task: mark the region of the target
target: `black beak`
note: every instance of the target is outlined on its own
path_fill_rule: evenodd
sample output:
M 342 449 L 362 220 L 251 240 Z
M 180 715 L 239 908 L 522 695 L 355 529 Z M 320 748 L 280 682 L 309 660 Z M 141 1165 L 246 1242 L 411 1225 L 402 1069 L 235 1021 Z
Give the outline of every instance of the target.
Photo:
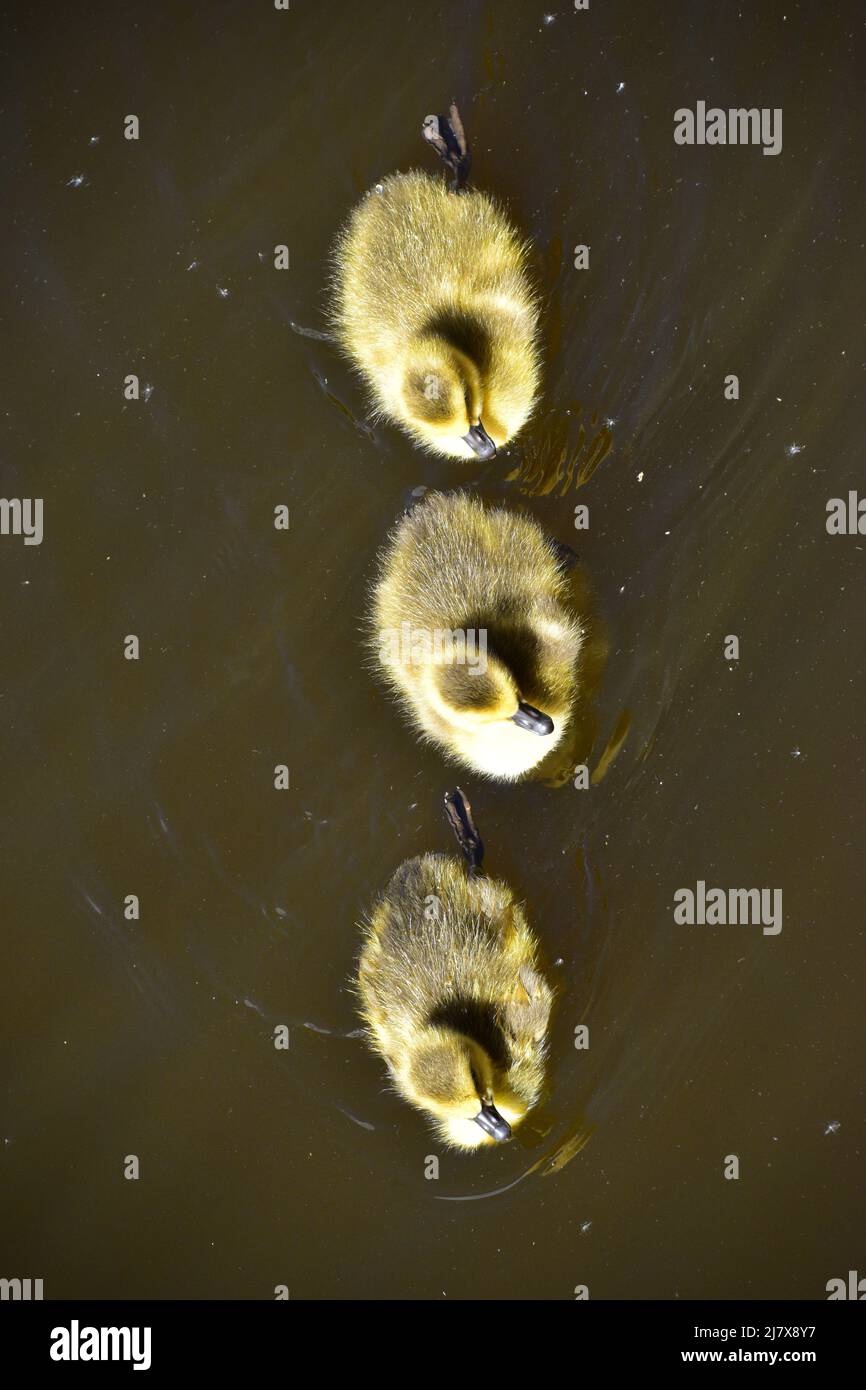
M 492 1104 L 482 1103 L 482 1108 L 479 1114 L 475 1117 L 475 1121 L 487 1135 L 500 1142 L 510 1139 L 512 1133 L 510 1124 L 503 1118 Z
M 467 434 L 461 437 L 481 460 L 488 460 L 496 457 L 496 446 L 480 422 L 479 424 L 472 426 Z
M 516 714 L 511 716 L 511 720 L 521 728 L 528 730 L 538 735 L 545 736 L 553 733 L 554 727 L 552 719 L 532 706 L 521 701 Z

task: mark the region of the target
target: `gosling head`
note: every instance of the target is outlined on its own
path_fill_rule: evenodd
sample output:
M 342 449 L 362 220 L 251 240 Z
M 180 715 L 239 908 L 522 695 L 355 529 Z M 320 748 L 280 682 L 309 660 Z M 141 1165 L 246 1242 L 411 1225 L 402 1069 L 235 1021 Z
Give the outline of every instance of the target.
M 482 374 L 477 364 L 470 356 L 439 336 L 428 334 L 415 339 L 407 352 L 402 374 L 401 393 L 407 423 L 419 442 L 436 452 L 451 457 L 485 460 L 495 458 L 497 443 L 505 442 L 501 432 L 497 434 L 490 421 L 490 434 L 483 418 L 484 390 Z
M 401 1080 L 407 1098 L 430 1116 L 444 1141 L 452 1146 L 468 1150 L 505 1141 L 511 1137 L 513 1127 L 523 1119 L 527 1106 L 505 1086 L 501 1073 L 484 1047 L 468 1036 L 448 1029 L 430 1026 L 425 1030 Z
M 514 675 L 506 663 L 493 653 L 487 652 L 484 671 L 479 669 L 479 664 L 460 664 L 448 660 L 431 668 L 429 696 L 435 709 L 448 723 L 468 733 L 479 733 L 494 725 L 510 724 L 530 735 L 547 736 L 554 732 L 554 721 L 549 715 L 525 700 Z

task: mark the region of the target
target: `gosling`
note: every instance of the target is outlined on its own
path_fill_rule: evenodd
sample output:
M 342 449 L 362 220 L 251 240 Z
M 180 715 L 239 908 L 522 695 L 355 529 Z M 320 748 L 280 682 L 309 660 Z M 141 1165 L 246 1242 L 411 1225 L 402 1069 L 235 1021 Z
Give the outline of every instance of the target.
M 464 853 L 461 859 L 431 852 L 401 864 L 362 929 L 365 935 L 356 983 L 369 1044 L 385 1060 L 396 1092 L 428 1117 L 445 1145 L 469 1151 L 507 1140 L 540 1098 L 544 1080 L 547 1030 L 553 991 L 537 969 L 537 945 L 522 908 L 506 883 L 479 876 L 483 849 L 466 799 L 459 789 L 446 796 L 447 811 Z
M 461 459 L 488 459 L 521 429 L 533 409 L 539 386 L 538 301 L 527 271 L 529 247 L 491 196 L 463 188 L 470 158 L 456 106 L 449 117 L 427 117 L 422 133 L 456 174 L 451 191 L 440 181 L 419 171 L 392 175 L 371 190 L 351 214 L 334 247 L 330 320 L 335 340 L 368 386 L 376 414 L 401 426 L 418 445 L 442 456 Z
M 369 644 L 374 665 L 420 736 L 468 768 L 498 780 L 513 781 L 530 772 L 557 746 L 570 722 L 578 689 L 578 664 L 585 628 L 570 603 L 570 584 L 563 552 L 530 517 L 488 506 L 464 491 L 451 494 L 429 492 L 395 525 L 381 552 L 368 616 Z

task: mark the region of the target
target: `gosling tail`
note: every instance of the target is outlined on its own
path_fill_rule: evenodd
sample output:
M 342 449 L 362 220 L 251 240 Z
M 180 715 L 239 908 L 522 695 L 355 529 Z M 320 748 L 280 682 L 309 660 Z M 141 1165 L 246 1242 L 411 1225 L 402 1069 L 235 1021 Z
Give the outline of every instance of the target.
M 471 807 L 465 795 L 459 787 L 445 794 L 445 813 L 468 865 L 470 874 L 478 874 L 481 870 L 484 851 L 484 846 L 472 815 Z
M 434 149 L 454 175 L 450 187 L 451 191 L 458 193 L 464 190 L 470 169 L 471 159 L 461 119 L 456 105 L 453 101 L 449 108 L 449 115 L 428 115 L 422 125 L 422 135 Z

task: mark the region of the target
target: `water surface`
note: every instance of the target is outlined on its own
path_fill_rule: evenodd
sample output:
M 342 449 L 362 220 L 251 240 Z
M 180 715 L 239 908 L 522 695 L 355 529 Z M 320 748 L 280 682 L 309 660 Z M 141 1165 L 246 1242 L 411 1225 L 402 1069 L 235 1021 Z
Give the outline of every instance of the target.
M 281 1283 L 297 1298 L 569 1298 L 584 1283 L 593 1298 L 815 1298 L 863 1258 L 863 538 L 826 535 L 826 500 L 862 486 L 862 16 L 858 6 L 594 3 L 586 14 L 522 3 L 353 4 L 119 4 L 11 11 L 2 41 L 11 70 L 1 141 L 7 203 L 3 495 L 45 498 L 43 545 L 2 537 L 4 1022 L 2 1274 L 44 1278 L 46 1297 L 269 1298 Z M 442 1155 L 438 1182 L 424 1178 L 433 1139 L 359 1042 L 350 988 L 359 916 L 404 857 L 451 846 L 440 802 L 459 775 L 413 739 L 360 662 L 359 629 L 374 552 L 413 487 L 466 484 L 529 510 L 560 540 L 578 545 L 609 649 L 594 705 L 593 786 L 499 786 L 464 777 L 495 871 L 524 896 L 558 991 L 547 1103 L 512 1145 L 473 1157 Z M 428 459 L 390 427 L 370 424 L 361 390 L 322 333 L 328 246 L 353 201 L 390 170 L 434 166 L 419 124 L 457 96 L 473 148 L 475 182 L 499 195 L 534 242 L 545 303 L 545 395 L 535 426 L 490 470 Z M 784 109 L 784 151 L 675 146 L 672 113 L 697 102 Z M 677 926 L 672 895 L 696 884 L 783 889 L 784 928 Z M 138 373 L 148 399 L 123 400 L 126 374 Z M 273 790 L 276 763 L 290 767 L 290 791 Z M 126 634 L 140 637 L 140 661 L 122 659 Z M 276 505 L 291 508 L 288 534 L 272 527 Z M 273 1049 L 276 1025 L 290 1025 L 290 1051 Z M 140 140 L 122 138 L 126 114 L 140 116 Z M 140 921 L 124 920 L 123 900 L 140 895 Z M 289 246 L 290 270 L 273 269 L 275 245 Z M 723 399 L 727 374 L 739 375 L 740 400 Z M 590 1025 L 589 1051 L 572 1046 L 578 1024 Z M 573 268 L 579 243 L 590 245 L 590 270 Z M 722 1177 L 729 1154 L 740 1157 L 740 1180 Z M 129 1154 L 140 1158 L 140 1180 L 123 1180 Z M 591 522 L 574 540 L 576 504 Z

